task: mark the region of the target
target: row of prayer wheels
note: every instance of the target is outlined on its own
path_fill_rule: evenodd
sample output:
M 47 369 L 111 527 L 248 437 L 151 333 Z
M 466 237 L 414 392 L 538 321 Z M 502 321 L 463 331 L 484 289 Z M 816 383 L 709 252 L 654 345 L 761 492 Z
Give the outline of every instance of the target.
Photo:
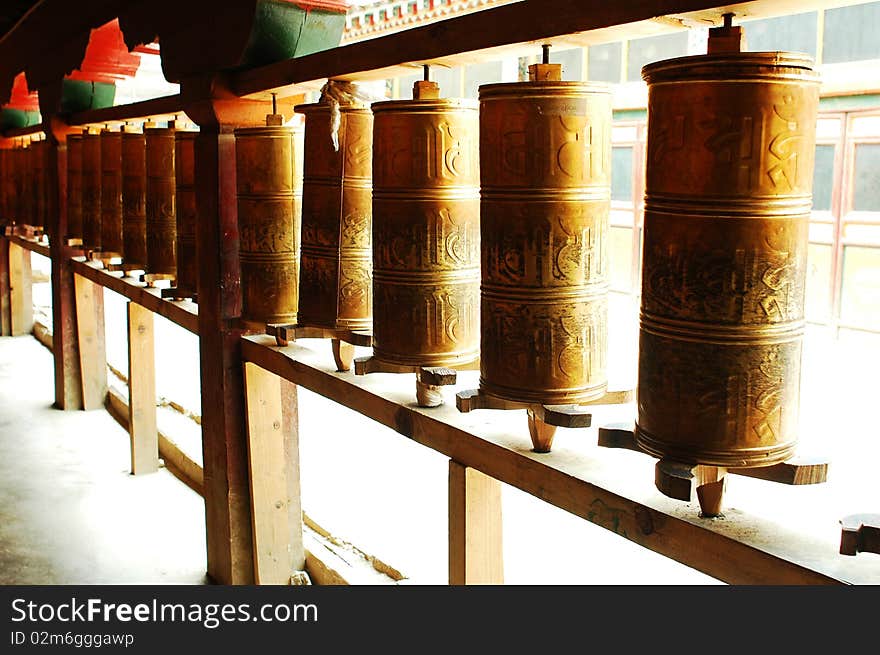
M 352 344 L 365 337 L 374 354 L 355 361 L 355 372 L 416 372 L 419 404 L 438 405 L 438 386 L 454 378 L 455 369 L 480 368 L 479 389 L 457 394 L 458 409 L 527 409 L 534 450 L 549 451 L 555 426 L 589 426 L 588 407 L 630 399 L 607 389 L 608 244 L 611 172 L 611 93 L 605 85 L 564 81 L 545 48 L 544 63 L 530 66 L 528 82 L 481 85 L 478 102 L 439 98 L 439 87 L 427 79 L 415 83 L 412 100 L 367 103 L 350 83 L 328 82 L 319 102 L 293 108 L 304 117 L 304 132 L 288 125 L 273 111 L 265 126 L 235 130 L 243 322 L 253 330 L 288 328 L 295 338 L 319 335 Z M 747 468 L 774 465 L 792 457 L 796 442 L 807 247 L 819 82 L 808 57 L 790 52 L 741 53 L 729 24 L 711 31 L 708 54 L 652 63 L 642 69 L 649 97 L 636 434 L 638 448 L 662 459 L 718 467 Z M 70 139 L 68 197 L 71 234 L 88 248 L 119 255 L 155 274 L 176 277 L 178 288 L 196 291 L 192 134 L 172 127 L 86 134 Z M 337 356 L 340 371 L 351 364 Z
M 607 374 L 608 225 L 610 208 L 611 96 L 607 86 L 562 80 L 560 67 L 547 62 L 531 66 L 529 82 L 481 85 L 478 101 L 439 99 L 438 86 L 426 79 L 415 84 L 413 100 L 360 102 L 345 83 L 328 83 L 319 103 L 294 108 L 305 116 L 303 187 L 298 195 L 294 135 L 274 115 L 267 126 L 236 131 L 244 318 L 252 325 L 280 324 L 370 333 L 373 355 L 356 361 L 355 372 L 416 372 L 436 382 L 437 368 L 480 368 L 479 389 L 457 394 L 459 410 L 527 408 L 535 450 L 549 451 L 553 425 L 577 426 L 585 406 L 618 402 L 629 397 L 609 392 Z M 649 95 L 636 439 L 639 448 L 662 459 L 718 467 L 748 468 L 777 464 L 793 456 L 796 441 L 807 244 L 819 83 L 810 58 L 792 52 L 741 53 L 728 24 L 711 32 L 709 54 L 657 62 L 642 69 Z
M 9 225 L 27 226 L 41 233 L 46 224 L 48 211 L 45 192 L 46 188 L 47 150 L 45 141 L 38 138 L 19 143 L 12 148 L 0 150 L 0 220 Z

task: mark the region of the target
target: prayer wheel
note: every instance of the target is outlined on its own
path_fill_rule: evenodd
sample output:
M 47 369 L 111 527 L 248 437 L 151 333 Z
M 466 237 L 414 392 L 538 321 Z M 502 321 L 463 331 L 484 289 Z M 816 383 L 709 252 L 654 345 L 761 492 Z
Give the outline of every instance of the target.
M 67 138 L 67 238 L 82 240 L 83 232 L 82 209 L 82 134 L 70 134 Z
M 103 129 L 100 136 L 101 152 L 101 252 L 103 257 L 121 257 L 123 250 L 123 211 L 122 188 L 123 177 L 122 166 L 122 132 Z
M 373 143 L 373 360 L 403 366 L 453 366 L 475 361 L 479 356 L 480 223 L 479 130 L 477 101 L 439 98 L 439 86 L 426 80 L 415 83 L 414 99 L 373 103 L 374 122 Z
M 371 215 L 372 111 L 357 102 L 340 103 L 336 149 L 333 137 L 333 112 L 327 102 L 295 106 L 295 111 L 304 114 L 305 120 L 299 308 L 299 325 L 329 329 L 366 330 L 371 327 Z
M 125 126 L 122 133 L 122 156 L 123 166 L 122 189 L 123 213 L 123 255 L 125 270 L 145 270 L 147 262 L 146 221 L 146 148 L 145 135 L 129 126 Z
M 264 330 L 267 324 L 297 324 L 298 305 L 300 219 L 295 194 L 295 163 L 293 129 L 282 125 L 282 115 L 269 114 L 265 126 L 235 129 L 236 168 L 242 300 L 242 320 L 248 327 Z
M 649 96 L 636 442 L 641 449 L 658 457 L 689 464 L 744 468 L 770 465 L 789 459 L 796 444 L 807 251 L 819 82 L 809 57 L 798 53 L 713 51 L 710 37 L 710 54 L 678 58 L 646 65 L 642 70 Z
M 176 285 L 179 294 L 191 296 L 197 294 L 198 272 L 196 230 L 198 214 L 196 206 L 195 173 L 195 145 L 196 131 L 176 129 L 175 134 L 175 157 L 174 161 L 176 204 L 176 253 L 177 272 Z
M 32 209 L 32 202 L 31 183 L 32 177 L 28 149 L 23 143 L 16 151 L 15 164 L 16 175 L 15 177 L 17 198 L 16 209 L 17 212 L 16 223 L 21 224 L 26 224 L 30 222 L 30 217 Z
M 87 250 L 98 251 L 102 249 L 101 204 L 102 197 L 101 186 L 102 177 L 101 158 L 101 137 L 100 133 L 85 129 L 82 136 L 81 199 L 81 209 L 83 229 L 83 247 Z
M 46 176 L 46 143 L 43 139 L 32 141 L 30 150 L 33 179 L 33 213 L 29 224 L 37 229 L 41 229 L 46 225 L 47 211 Z
M 146 179 L 146 214 L 147 274 L 159 278 L 172 279 L 176 277 L 176 205 L 175 188 L 176 184 L 175 167 L 175 130 L 173 126 L 167 127 L 145 127 Z
M 608 282 L 607 245 L 610 204 L 610 163 L 611 95 L 608 86 L 561 80 L 560 65 L 543 63 L 530 68 L 530 81 L 484 85 L 479 88 L 480 109 L 481 241 L 481 356 L 480 395 L 505 401 L 551 405 L 579 405 L 597 401 L 606 394 L 607 304 Z

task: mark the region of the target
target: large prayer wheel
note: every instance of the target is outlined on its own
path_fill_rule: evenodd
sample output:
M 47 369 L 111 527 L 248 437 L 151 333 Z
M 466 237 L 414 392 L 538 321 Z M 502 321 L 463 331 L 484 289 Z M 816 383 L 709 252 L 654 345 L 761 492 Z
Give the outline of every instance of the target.
M 196 234 L 198 214 L 196 206 L 195 171 L 195 147 L 196 131 L 177 129 L 175 133 L 175 168 L 177 273 L 176 286 L 179 291 L 184 291 L 190 294 L 196 294 L 198 282 L 197 242 Z
M 47 213 L 46 173 L 47 163 L 46 165 L 47 154 L 46 141 L 39 139 L 32 142 L 30 149 L 33 175 L 33 212 L 30 225 L 41 230 L 46 224 Z
M 295 199 L 294 141 L 292 128 L 283 126 L 281 116 L 273 114 L 267 117 L 267 126 L 235 129 L 237 196 L 240 245 L 239 252 L 241 270 L 242 318 L 247 326 L 262 330 L 269 324 L 297 324 L 298 302 L 300 221 Z
M 146 159 L 146 212 L 147 270 L 148 274 L 172 278 L 176 277 L 176 199 L 175 188 L 176 184 L 175 169 L 175 127 L 145 127 Z
M 649 94 L 637 426 L 637 445 L 655 456 L 688 463 L 730 467 L 751 467 L 774 464 L 791 457 L 796 442 L 807 251 L 819 82 L 807 55 L 779 52 L 736 52 L 679 58 L 647 65 L 642 72 Z
M 480 89 L 481 263 L 481 361 L 480 394 L 516 402 L 552 405 L 590 403 L 606 393 L 607 305 L 607 244 L 610 203 L 610 164 L 611 94 L 605 85 L 560 80 L 558 65 L 544 64 L 546 73 L 529 82 L 481 85 Z
M 85 129 L 82 136 L 81 199 L 81 209 L 83 228 L 83 247 L 87 250 L 102 250 L 101 207 L 102 194 L 101 189 L 102 174 L 101 161 L 101 133 Z
M 122 189 L 123 211 L 123 257 L 126 270 L 146 270 L 147 260 L 146 225 L 146 148 L 145 135 L 131 127 L 125 126 L 122 133 L 122 152 L 123 168 Z
M 121 257 L 123 250 L 123 210 L 122 187 L 123 182 L 122 161 L 122 132 L 103 129 L 100 136 L 101 148 L 101 252 L 104 257 Z
M 370 328 L 372 315 L 371 288 L 371 201 L 372 113 L 368 107 L 353 103 L 341 105 L 338 132 L 338 150 L 333 146 L 331 107 L 323 102 L 295 106 L 295 111 L 305 115 L 305 144 L 304 149 L 301 262 L 299 308 L 299 323 L 304 326 L 337 329 L 365 330 Z
M 432 82 L 417 82 L 415 99 L 374 103 L 373 162 L 373 359 L 403 366 L 453 366 L 474 361 L 479 355 L 479 296 L 480 280 L 479 227 L 480 221 L 478 111 L 476 100 L 440 99 Z
M 67 140 L 67 237 L 71 239 L 82 239 L 83 233 L 82 206 L 82 134 L 69 134 Z

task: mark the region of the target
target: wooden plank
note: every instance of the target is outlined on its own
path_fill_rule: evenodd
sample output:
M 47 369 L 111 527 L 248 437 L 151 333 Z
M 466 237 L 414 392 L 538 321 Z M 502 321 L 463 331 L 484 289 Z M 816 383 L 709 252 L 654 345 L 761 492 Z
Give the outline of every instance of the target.
M 302 525 L 302 511 L 300 498 L 298 432 L 295 387 L 277 376 L 249 363 L 245 363 L 245 380 L 248 439 L 248 461 L 252 509 L 255 579 L 256 584 L 288 584 L 294 571 L 303 570 L 305 566 Z
M 8 138 L 14 138 L 44 133 L 42 122 L 34 125 L 18 128 L 12 128 L 3 132 L 3 137 Z
M 67 125 L 80 125 L 112 123 L 141 118 L 151 118 L 157 120 L 167 120 L 182 112 L 182 101 L 179 93 L 121 105 L 75 113 L 70 115 L 67 120 Z
M 596 448 L 587 455 L 558 446 L 549 454 L 531 453 L 523 412 L 493 412 L 489 421 L 484 410 L 463 414 L 448 405 L 428 409 L 412 406 L 411 380 L 391 375 L 354 376 L 337 372 L 319 343 L 313 351 L 304 340 L 280 349 L 269 335 L 242 337 L 242 357 L 282 377 L 350 408 L 441 454 L 611 531 L 620 536 L 726 582 L 737 584 L 795 584 L 880 583 L 880 561 L 864 561 L 856 566 L 837 555 L 837 530 L 826 530 L 828 524 L 836 527 L 839 516 L 825 515 L 805 497 L 796 513 L 793 506 L 781 507 L 771 520 L 755 498 L 756 512 L 749 513 L 731 506 L 723 520 L 700 519 L 694 506 L 662 496 L 653 485 L 653 459 L 635 453 Z M 460 372 L 462 389 L 476 384 L 476 373 Z M 595 444 L 595 435 L 585 434 L 582 439 Z M 621 463 L 621 457 L 638 458 Z M 796 495 L 788 502 L 799 503 Z
M 36 241 L 32 239 L 27 239 L 19 235 L 13 235 L 9 237 L 10 242 L 15 244 L 22 248 L 38 254 L 48 258 L 51 258 L 50 246 L 44 243 Z
M 0 336 L 11 336 L 11 321 L 10 292 L 9 249 L 10 241 L 6 238 L 0 237 Z
M 158 435 L 156 415 L 156 402 L 154 324 L 153 313 L 136 303 L 131 302 L 127 303 L 129 393 L 129 431 L 131 443 L 131 470 L 134 475 L 153 473 L 158 470 Z
M 16 336 L 30 334 L 33 328 L 33 308 L 32 285 L 31 252 L 12 242 L 9 247 L 10 303 L 11 325 L 11 335 Z
M 106 271 L 98 262 L 87 262 L 81 257 L 71 259 L 71 264 L 76 274 L 86 278 L 99 285 L 108 288 L 193 333 L 198 335 L 198 305 L 188 300 L 168 300 L 161 298 L 161 290 L 156 288 L 148 287 L 142 282 L 133 278 L 123 277 L 122 273 Z
M 501 487 L 499 482 L 475 469 L 466 467 L 450 459 L 449 466 L 449 585 L 503 584 L 503 551 L 502 528 Z
M 74 274 L 75 286 L 77 327 L 82 385 L 83 409 L 88 410 L 103 408 L 108 389 L 104 315 L 103 288 L 82 276 Z
M 292 93 L 289 87 L 326 78 L 358 80 L 382 79 L 414 72 L 413 64 L 429 63 L 451 66 L 518 54 L 530 46 L 538 55 L 541 42 L 563 40 L 567 44 L 605 43 L 642 35 L 680 30 L 689 25 L 721 24 L 721 14 L 728 11 L 753 18 L 804 12 L 819 8 L 853 4 L 856 0 L 759 0 L 728 5 L 714 0 L 656 0 L 652 2 L 625 0 L 609 3 L 602 0 L 526 0 L 480 11 L 252 69 L 231 73 L 231 87 L 240 95 L 259 94 L 270 90 L 280 93 Z

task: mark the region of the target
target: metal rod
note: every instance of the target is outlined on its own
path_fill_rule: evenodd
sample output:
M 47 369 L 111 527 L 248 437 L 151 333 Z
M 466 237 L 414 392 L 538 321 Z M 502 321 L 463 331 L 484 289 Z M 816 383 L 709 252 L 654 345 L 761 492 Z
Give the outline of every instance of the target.
M 722 15 L 723 21 L 723 25 L 726 29 L 732 27 L 732 20 L 735 15 L 733 12 L 729 12 Z
M 426 81 L 430 81 L 430 66 L 426 64 L 424 65 L 423 66 L 423 80 Z
M 550 50 L 551 44 L 542 44 L 542 64 L 550 64 Z
M 277 113 L 276 108 L 277 110 L 276 103 L 276 93 L 271 93 L 272 99 L 272 113 L 273 115 Z

